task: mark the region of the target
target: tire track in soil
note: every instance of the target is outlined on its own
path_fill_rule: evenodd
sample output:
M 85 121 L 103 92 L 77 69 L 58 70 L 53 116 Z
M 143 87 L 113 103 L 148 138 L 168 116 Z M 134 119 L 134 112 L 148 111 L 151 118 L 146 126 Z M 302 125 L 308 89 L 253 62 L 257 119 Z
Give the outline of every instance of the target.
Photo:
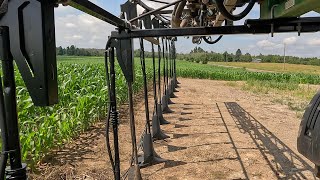
M 171 100 L 175 103 L 169 106 L 174 112 L 170 114 L 164 114 L 165 119 L 171 122 L 171 124 L 162 126 L 165 133 L 172 138 L 165 141 L 156 141 L 154 144 L 156 152 L 163 158 L 169 161 L 141 169 L 143 179 L 256 179 L 315 179 L 312 173 L 312 164 L 298 153 L 296 149 L 296 139 L 300 121 L 293 111 L 289 110 L 287 106 L 277 104 L 272 102 L 272 97 L 258 95 L 231 87 L 226 86 L 224 81 L 187 79 L 179 78 L 180 84 L 179 92 L 175 93 L 178 97 Z M 85 133 L 51 157 L 43 164 L 40 173 L 31 175 L 31 179 L 112 179 L 113 175 L 109 164 L 105 146 L 103 123 L 98 123 L 89 131 Z M 129 167 L 128 163 L 131 149 L 129 126 L 126 112 L 122 111 L 121 123 L 119 127 L 120 135 L 121 167 L 122 173 Z M 136 108 L 136 119 L 138 139 L 144 128 L 145 118 L 143 102 L 138 102 Z M 149 93 L 150 112 L 153 112 L 152 93 Z

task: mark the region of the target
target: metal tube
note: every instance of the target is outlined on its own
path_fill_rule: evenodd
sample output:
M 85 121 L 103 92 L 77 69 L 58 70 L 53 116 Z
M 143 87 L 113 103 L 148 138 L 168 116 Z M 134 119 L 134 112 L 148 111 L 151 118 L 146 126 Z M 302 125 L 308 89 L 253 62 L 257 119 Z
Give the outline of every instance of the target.
M 149 112 L 148 95 L 147 80 L 146 73 L 145 62 L 144 45 L 142 37 L 140 40 L 140 50 L 141 48 L 140 60 L 142 69 L 144 84 L 144 90 L 145 108 L 146 122 L 147 126 L 146 133 L 149 134 L 151 133 L 150 124 L 150 116 Z M 154 45 L 151 42 L 152 46 Z
M 154 44 L 151 43 L 152 51 L 152 55 L 153 71 L 153 83 L 154 99 L 154 105 L 155 113 L 159 112 L 158 111 L 158 101 L 157 90 L 156 75 L 155 59 L 155 55 Z
M 161 104 L 161 47 L 159 43 L 158 45 L 158 96 L 160 104 Z M 159 42 L 159 37 L 158 40 Z
M 176 55 L 175 42 L 173 42 L 174 58 L 174 75 L 176 78 Z
M 163 91 L 164 95 L 165 95 L 167 91 L 166 88 L 167 88 L 166 83 L 166 67 L 165 52 L 164 40 L 162 37 L 162 55 L 164 64 L 163 65 Z
M 6 114 L 6 119 L 8 134 L 8 143 L 9 141 L 8 148 L 13 152 L 10 152 L 10 161 L 11 169 L 17 169 L 22 167 L 21 165 L 20 142 L 18 126 L 17 108 L 16 95 L 16 89 L 14 71 L 13 59 L 9 52 L 9 41 L 8 36 L 4 34 L 6 33 L 3 27 L 1 30 L 3 43 L 2 45 L 7 47 L 3 47 L 4 53 L 5 54 L 2 60 L 3 81 L 4 89 L 4 98 Z
M 152 15 L 157 12 L 169 7 L 178 3 L 184 0 L 178 0 L 176 1 L 175 1 L 171 3 L 159 8 L 148 12 L 137 17 L 130 20 L 129 21 L 129 22 L 133 22 L 137 20 L 142 18 L 143 17 L 150 15 Z
M 132 145 L 134 161 L 134 165 L 138 166 L 138 158 L 137 149 L 136 136 L 135 121 L 134 114 L 133 99 L 133 95 L 132 84 L 131 82 L 127 82 L 128 86 L 128 91 L 129 107 L 130 123 L 131 133 Z
M 129 25 L 124 21 L 116 16 L 105 10 L 93 3 L 87 0 L 68 0 L 67 3 L 62 3 L 65 1 L 61 0 L 58 2 L 69 5 L 79 10 L 89 14 L 95 17 L 104 21 L 120 28 L 129 28 Z
M 164 4 L 170 4 L 168 2 L 156 0 L 149 0 L 147 1 L 151 1 Z
M 0 161 L 0 179 L 4 179 L 5 175 L 5 169 L 7 164 L 8 154 L 6 153 L 8 150 L 8 143 L 7 130 L 7 126 L 5 112 L 4 102 L 3 91 L 2 83 L 2 79 L 0 76 L 0 125 L 2 141 L 2 155 Z
M 171 14 L 172 16 L 173 10 L 161 10 L 161 11 L 154 13 L 157 14 L 163 14 L 161 15 L 166 14 Z M 184 9 L 183 12 L 190 12 L 190 10 L 188 9 Z
M 5 169 L 7 164 L 8 154 L 8 137 L 7 122 L 5 106 L 5 102 L 3 94 L 3 92 L 2 79 L 0 75 L 0 123 L 2 142 L 2 153 L 0 165 L 0 179 L 4 179 L 5 177 Z M 5 40 L 7 31 L 6 33 L 5 27 L 0 29 L 1 33 L 1 54 L 1 59 L 9 59 L 9 48 L 7 40 Z
M 167 88 L 166 92 L 168 93 L 169 78 L 169 60 L 168 55 L 169 57 L 168 46 L 168 41 L 169 40 L 165 39 L 166 57 L 165 62 L 166 60 L 166 90 Z
M 170 64 L 169 69 L 170 78 L 172 78 L 172 66 L 173 68 L 172 64 L 173 60 L 172 62 L 172 51 L 171 47 L 172 49 L 171 42 L 172 41 L 168 40 L 169 44 L 168 42 L 169 49 L 169 53 L 168 51 L 169 55 L 169 60 Z
M 139 0 L 136 0 L 137 3 L 146 10 L 149 11 L 155 10 L 154 9 L 146 5 L 143 1 Z M 154 13 L 154 14 L 157 18 L 163 22 L 168 24 L 169 22 L 170 21 L 166 22 L 163 17 L 163 16 L 158 15 L 163 13 L 160 13 L 160 11 L 157 12 Z
M 111 89 L 109 93 L 110 93 L 110 102 L 111 110 L 110 108 L 111 117 L 111 121 L 113 126 L 114 146 L 114 167 L 115 165 L 114 175 L 116 180 L 120 180 L 121 179 L 120 172 L 120 162 L 119 151 L 118 132 L 118 124 L 119 124 L 118 120 L 118 116 L 116 98 L 116 79 L 115 66 L 115 62 L 114 47 L 110 48 L 110 52 L 109 56 L 110 60 L 110 89 Z
M 7 143 L 7 152 L 4 153 L 9 153 L 10 168 L 6 169 L 5 172 L 7 179 L 23 179 L 21 180 L 27 179 L 26 170 L 26 164 L 22 164 L 20 142 L 17 109 L 16 88 L 14 71 L 13 58 L 10 53 L 10 49 L 9 30 L 7 27 L 0 27 L 1 41 L 1 49 L 0 49 L 2 57 L 3 84 L 4 94 L 3 93 L 4 98 L 5 120 L 7 130 L 6 135 L 7 135 L 6 139 Z

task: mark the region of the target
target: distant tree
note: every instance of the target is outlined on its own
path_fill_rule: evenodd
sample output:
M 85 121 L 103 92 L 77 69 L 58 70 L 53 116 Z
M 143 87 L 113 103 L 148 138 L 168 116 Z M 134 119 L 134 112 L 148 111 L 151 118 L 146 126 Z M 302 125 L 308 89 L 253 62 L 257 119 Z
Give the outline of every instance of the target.
M 74 45 L 71 45 L 69 49 L 69 55 L 77 55 L 75 54 L 76 50 L 76 49 Z
M 57 49 L 57 55 L 64 55 L 64 52 L 62 47 L 60 45 Z
M 197 45 L 193 50 L 192 49 L 190 53 L 204 53 L 205 52 L 201 47 L 197 47 Z
M 238 62 L 240 61 L 242 54 L 241 50 L 239 48 L 236 52 L 235 57 L 235 61 Z
M 207 61 L 218 62 L 229 62 L 236 61 L 247 62 L 251 62 L 253 58 L 256 59 L 261 59 L 261 62 L 266 63 L 270 62 L 277 63 L 282 63 L 283 61 L 283 56 L 281 55 L 264 55 L 260 54 L 256 56 L 249 54 L 250 53 L 242 54 L 242 53 L 240 49 L 235 54 L 229 53 L 226 51 L 223 53 L 219 53 L 211 51 L 209 52 L 204 51 L 203 49 L 199 47 L 195 47 L 190 53 L 178 53 L 177 55 L 177 59 L 180 60 L 184 60 L 192 62 L 205 63 L 207 63 Z M 310 58 L 311 57 L 306 58 L 290 56 L 286 56 L 286 61 L 287 63 L 296 64 L 315 65 L 320 66 L 320 59 L 316 57 Z M 97 51 L 94 49 L 88 49 L 92 56 L 93 55 L 97 55 L 93 52 Z M 152 57 L 150 52 L 145 51 L 145 56 L 148 57 Z M 140 51 L 136 50 L 134 51 L 135 57 L 139 57 L 139 52 Z M 104 50 L 100 50 L 98 55 L 103 55 Z M 69 49 L 62 49 L 67 51 Z M 239 57 L 240 54 L 240 59 Z
M 248 53 L 246 53 L 246 54 L 242 56 L 241 61 L 246 62 L 251 62 L 252 60 L 252 58 L 250 54 Z
M 227 55 L 228 57 L 228 52 L 226 50 L 223 54 L 224 58 L 224 62 L 228 62 Z
M 70 55 L 70 48 L 71 47 L 67 46 L 66 51 L 66 55 Z

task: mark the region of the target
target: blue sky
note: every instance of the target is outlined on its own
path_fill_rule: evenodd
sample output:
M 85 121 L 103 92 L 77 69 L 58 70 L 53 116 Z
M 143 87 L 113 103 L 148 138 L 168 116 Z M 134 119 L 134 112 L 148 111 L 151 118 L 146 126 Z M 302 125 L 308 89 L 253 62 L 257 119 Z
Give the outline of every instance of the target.
M 257 55 L 261 53 L 264 54 L 283 54 L 283 47 L 285 42 L 287 45 L 287 54 L 289 55 L 305 57 L 320 57 L 320 33 L 303 34 L 299 37 L 296 33 L 288 33 L 284 34 L 276 34 L 272 39 L 270 35 L 232 35 L 224 36 L 220 42 L 214 45 L 210 45 L 203 43 L 199 45 L 192 44 L 191 39 L 179 38 L 177 44 L 177 48 L 178 52 L 188 52 L 196 46 L 199 46 L 208 51 L 221 52 L 227 51 L 234 53 L 239 48 L 244 53 L 248 52 Z M 73 44 L 78 47 L 89 48 L 104 48 L 108 36 L 115 27 L 70 7 L 65 7 L 61 6 L 55 10 L 56 22 L 56 32 L 57 46 L 61 46 L 65 47 Z M 94 3 L 97 4 L 117 16 L 120 14 L 120 4 L 126 2 L 126 0 L 90 0 Z M 245 18 L 259 18 L 259 6 L 255 6 L 251 13 Z M 159 7 L 159 4 L 145 1 L 148 5 L 155 7 Z M 306 16 L 316 16 L 320 14 L 312 12 L 305 15 Z M 237 24 L 243 24 L 243 20 L 234 23 Z

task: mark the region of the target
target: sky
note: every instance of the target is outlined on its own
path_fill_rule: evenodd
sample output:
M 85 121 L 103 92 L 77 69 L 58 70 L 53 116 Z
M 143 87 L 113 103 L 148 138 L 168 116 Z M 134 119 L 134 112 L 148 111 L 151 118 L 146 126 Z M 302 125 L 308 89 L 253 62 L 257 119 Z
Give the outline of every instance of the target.
M 320 33 L 305 33 L 300 36 L 296 33 L 284 33 L 280 34 L 276 34 L 272 38 L 270 34 L 268 35 L 225 35 L 219 43 L 212 45 L 207 44 L 204 42 L 199 45 L 192 44 L 191 38 L 188 39 L 183 37 L 179 38 L 176 44 L 177 51 L 181 53 L 187 53 L 197 46 L 202 48 L 207 51 L 220 52 L 228 51 L 230 53 L 235 53 L 237 49 L 241 49 L 243 54 L 248 52 L 253 55 L 266 54 L 277 54 L 282 55 L 284 52 L 284 44 L 286 44 L 286 54 L 291 56 L 308 57 L 320 57 Z M 56 41 L 57 46 L 68 47 L 66 46 L 74 45 L 81 48 L 96 48 L 103 49 L 110 33 L 115 29 L 115 27 L 71 7 L 60 5 L 55 11 Z M 120 13 L 120 4 L 126 3 L 126 0 L 92 0 L 90 1 L 100 6 L 118 17 Z M 259 7 L 257 4 L 245 19 L 259 19 Z M 144 0 L 145 3 L 152 7 L 159 7 L 160 4 Z M 302 16 L 319 16 L 320 14 L 314 12 L 310 12 Z M 234 23 L 237 25 L 243 24 L 245 20 L 241 20 Z M 142 9 L 138 9 L 138 13 L 142 12 Z M 169 2 L 171 0 L 165 0 Z

